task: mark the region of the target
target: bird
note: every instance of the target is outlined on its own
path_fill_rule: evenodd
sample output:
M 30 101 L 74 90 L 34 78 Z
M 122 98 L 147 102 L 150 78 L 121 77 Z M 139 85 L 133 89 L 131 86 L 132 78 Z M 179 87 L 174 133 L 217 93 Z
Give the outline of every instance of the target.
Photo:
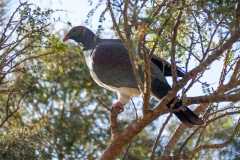
M 89 29 L 84 26 L 75 26 L 68 32 L 62 42 L 64 42 L 70 39 L 73 40 L 82 46 L 83 55 L 90 72 L 90 74 L 94 81 L 99 85 L 109 90 L 117 92 L 118 96 L 118 101 L 111 106 L 114 107 L 120 107 L 123 112 L 124 108 L 124 105 L 133 97 L 141 94 L 140 90 L 139 90 L 137 81 L 135 77 L 129 56 L 129 53 L 120 39 L 103 39 L 99 38 Z M 165 76 L 172 76 L 171 68 L 170 63 L 163 59 L 153 54 L 150 64 L 151 80 L 151 96 L 152 96 L 160 101 L 172 88 L 168 83 Z M 190 128 L 196 125 L 203 125 L 204 121 L 200 118 L 192 111 L 186 106 L 185 106 L 183 110 L 174 111 L 174 113 L 180 121 Z M 176 109 L 180 108 L 183 104 L 182 100 L 178 100 L 172 99 L 167 105 L 168 108 L 171 108 L 172 103 L 176 102 L 172 108 Z M 185 72 L 178 68 L 177 73 L 178 77 L 183 77 Z M 144 81 L 144 73 L 140 67 L 138 71 L 142 81 Z

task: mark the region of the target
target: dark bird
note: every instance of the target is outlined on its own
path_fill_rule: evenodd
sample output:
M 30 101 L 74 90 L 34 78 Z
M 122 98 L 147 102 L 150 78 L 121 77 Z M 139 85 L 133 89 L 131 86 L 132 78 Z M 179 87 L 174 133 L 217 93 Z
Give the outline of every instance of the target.
M 83 45 L 83 53 L 88 67 L 91 75 L 95 82 L 101 86 L 107 89 L 118 92 L 118 101 L 111 107 L 119 107 L 124 111 L 124 106 L 130 99 L 132 97 L 140 94 L 138 86 L 132 67 L 129 57 L 128 51 L 123 44 L 120 39 L 103 39 L 97 38 L 95 34 L 90 30 L 83 26 L 76 26 L 71 29 L 68 33 L 63 40 L 63 42 L 68 41 L 66 40 L 71 39 Z M 166 61 L 154 55 L 152 56 L 151 63 L 151 95 L 159 100 L 161 100 L 168 92 L 171 88 L 166 79 L 165 76 L 172 76 L 170 64 Z M 187 107 L 183 110 L 173 112 L 186 126 L 191 127 L 194 125 L 202 125 L 205 123 L 198 116 Z M 174 105 L 173 109 L 177 109 L 182 106 L 182 101 L 178 100 Z M 184 72 L 178 69 L 176 74 L 180 77 L 184 77 Z M 139 74 L 144 82 L 144 75 L 143 71 L 139 68 Z M 174 99 L 167 104 L 170 109 L 170 105 L 173 103 Z

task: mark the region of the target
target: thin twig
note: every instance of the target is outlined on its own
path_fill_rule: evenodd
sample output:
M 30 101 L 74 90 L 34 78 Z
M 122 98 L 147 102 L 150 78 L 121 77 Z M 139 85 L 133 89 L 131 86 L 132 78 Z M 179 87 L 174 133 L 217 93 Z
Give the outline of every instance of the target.
M 23 98 L 24 98 L 26 94 L 30 92 L 32 89 L 36 88 L 36 86 L 34 86 L 32 87 L 25 92 L 20 98 L 18 101 L 17 107 L 14 111 L 9 114 L 7 110 L 6 116 L 2 122 L 0 123 L 0 127 L 2 127 L 7 120 L 15 113 L 18 111 L 20 107 L 20 103 Z
M 134 107 L 135 111 L 136 118 L 134 119 L 138 119 L 138 115 L 136 107 L 134 101 L 133 103 L 133 99 L 131 97 L 131 101 Z
M 181 21 L 181 18 L 183 13 L 181 10 L 178 15 L 177 20 L 174 26 L 173 35 L 171 41 L 171 70 L 172 74 L 173 86 L 176 85 L 177 79 L 177 69 L 175 59 L 176 50 L 176 46 L 178 31 L 179 31 L 178 29 L 180 25 Z
M 131 146 L 132 141 L 131 140 L 128 144 L 128 146 L 124 155 L 122 159 L 123 160 L 125 159 L 129 150 L 129 149 Z
M 111 109 L 106 106 L 101 100 L 100 98 L 96 97 L 95 97 L 100 104 L 108 110 L 110 111 Z
M 150 158 L 150 160 L 154 160 L 154 156 L 157 146 L 159 143 L 160 138 L 165 127 L 168 123 L 170 119 L 171 118 L 173 113 L 171 112 L 165 121 L 162 125 L 161 129 L 159 131 L 158 135 L 156 139 L 153 147 L 152 150 Z

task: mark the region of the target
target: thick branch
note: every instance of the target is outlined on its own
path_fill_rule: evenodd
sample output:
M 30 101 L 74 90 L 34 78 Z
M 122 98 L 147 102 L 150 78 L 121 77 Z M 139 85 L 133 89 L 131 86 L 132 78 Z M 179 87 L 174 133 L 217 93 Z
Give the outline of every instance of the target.
M 116 138 L 121 132 L 121 131 L 118 126 L 117 117 L 120 112 L 121 114 L 121 108 L 119 107 L 115 107 L 111 109 L 110 112 L 110 126 L 111 130 L 112 140 L 116 139 Z
M 187 103 L 188 105 L 191 104 L 208 103 L 217 102 L 225 102 L 227 101 L 236 102 L 240 100 L 240 93 L 236 93 L 238 94 L 233 94 L 227 95 L 229 94 L 214 95 L 204 96 L 192 97 L 188 97 Z
M 158 114 L 156 114 L 151 111 L 149 111 L 146 115 L 142 116 L 137 119 L 133 120 L 122 132 L 118 134 L 118 136 L 113 139 L 109 147 L 107 147 L 102 156 L 100 159 L 103 160 L 109 159 L 113 159 L 119 154 L 120 154 L 124 146 L 131 141 L 133 137 L 139 133 L 150 123 L 161 115 L 166 113 L 170 110 L 166 107 L 164 107 L 162 106 L 161 110 L 159 110 Z

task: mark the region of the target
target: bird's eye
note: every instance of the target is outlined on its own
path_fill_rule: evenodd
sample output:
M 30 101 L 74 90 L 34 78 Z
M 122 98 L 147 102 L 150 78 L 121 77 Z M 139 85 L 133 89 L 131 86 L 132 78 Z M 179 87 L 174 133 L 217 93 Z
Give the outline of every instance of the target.
M 74 29 L 73 32 L 76 32 L 76 29 Z

